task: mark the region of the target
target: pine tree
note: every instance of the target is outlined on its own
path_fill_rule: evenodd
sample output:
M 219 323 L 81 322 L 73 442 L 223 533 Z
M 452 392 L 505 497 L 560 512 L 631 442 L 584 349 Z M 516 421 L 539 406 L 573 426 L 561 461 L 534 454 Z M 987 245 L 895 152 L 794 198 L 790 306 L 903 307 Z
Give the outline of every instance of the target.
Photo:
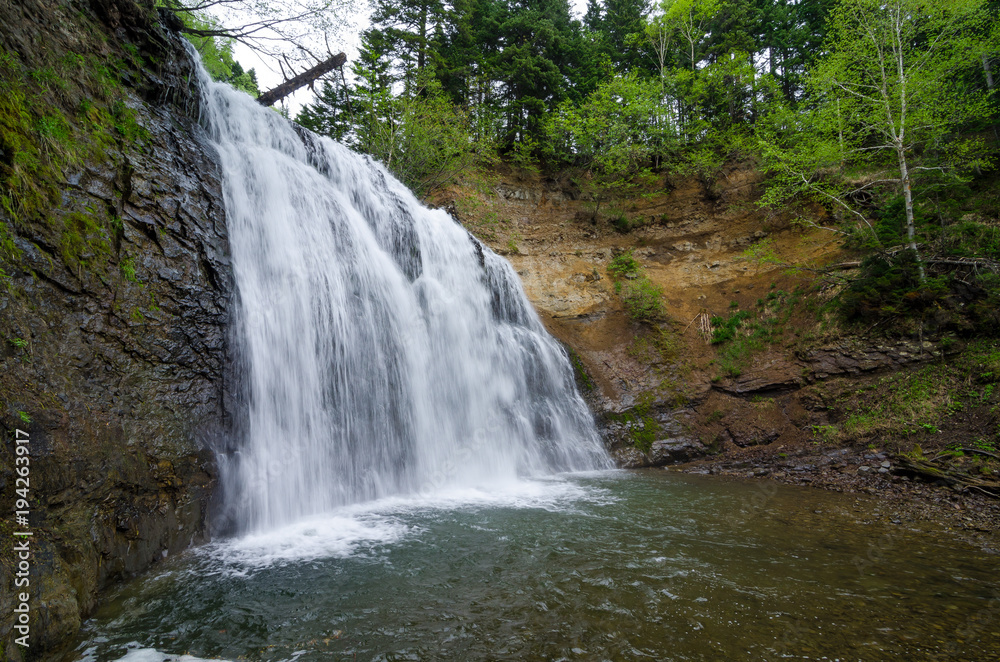
M 342 84 L 333 84 L 325 81 L 314 102 L 303 107 L 295 118 L 295 122 L 317 134 L 329 137 L 342 142 L 350 146 L 356 141 L 357 137 L 354 131 L 354 115 L 351 111 L 352 107 L 349 92 Z
M 442 26 L 448 19 L 448 13 L 441 0 L 376 0 L 374 10 L 370 18 L 372 27 L 368 32 L 377 33 L 396 69 L 396 76 L 404 82 L 408 90 L 416 86 L 416 80 L 435 62 L 435 35 L 442 31 Z
M 581 67 L 580 57 L 586 52 L 580 22 L 571 20 L 567 0 L 511 0 L 506 6 L 498 25 L 498 32 L 495 37 L 502 47 L 496 57 L 496 70 L 501 89 L 505 129 L 501 144 L 509 149 L 516 143 L 529 144 L 541 138 L 544 130 L 545 114 L 573 92 L 572 82 Z

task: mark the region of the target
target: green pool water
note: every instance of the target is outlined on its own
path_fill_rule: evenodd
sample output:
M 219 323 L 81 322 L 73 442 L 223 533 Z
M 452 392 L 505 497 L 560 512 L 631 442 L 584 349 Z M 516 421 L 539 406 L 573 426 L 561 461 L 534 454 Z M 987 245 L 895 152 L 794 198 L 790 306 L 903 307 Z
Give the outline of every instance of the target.
M 1000 660 L 1000 559 L 947 537 L 908 529 L 907 524 L 870 524 L 878 501 L 805 488 L 650 471 L 589 474 L 518 484 L 491 491 L 469 491 L 365 504 L 240 540 L 221 541 L 167 560 L 154 572 L 117 591 L 87 625 L 78 647 L 67 659 L 153 661 L 193 658 L 239 660 L 824 660 Z

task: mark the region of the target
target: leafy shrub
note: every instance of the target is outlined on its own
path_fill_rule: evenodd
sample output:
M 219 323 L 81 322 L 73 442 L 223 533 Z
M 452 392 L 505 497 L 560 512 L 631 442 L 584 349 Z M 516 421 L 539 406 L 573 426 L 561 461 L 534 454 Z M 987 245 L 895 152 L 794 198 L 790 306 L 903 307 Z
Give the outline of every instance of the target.
M 641 216 L 637 216 L 631 219 L 623 212 L 611 216 L 609 221 L 613 228 L 621 234 L 626 234 L 631 231 L 640 227 L 647 225 L 647 220 Z
M 629 249 L 614 257 L 608 267 L 608 271 L 615 283 L 616 292 L 620 293 L 627 313 L 632 320 L 651 322 L 663 319 L 667 313 L 662 302 L 662 289 L 650 281 L 643 271 L 641 266 Z
M 641 265 L 634 257 L 631 250 L 627 250 L 614 257 L 608 267 L 608 271 L 614 279 L 631 278 L 637 277 L 641 269 Z
M 655 321 L 663 318 L 666 312 L 662 302 L 662 289 L 654 284 L 647 277 L 643 276 L 635 280 L 625 283 L 622 290 L 622 297 L 626 310 L 631 318 L 637 321 Z
M 714 317 L 710 320 L 713 327 L 712 344 L 720 344 L 735 339 L 737 329 L 739 329 L 743 322 L 750 317 L 750 313 L 746 311 L 738 311 L 728 318 Z

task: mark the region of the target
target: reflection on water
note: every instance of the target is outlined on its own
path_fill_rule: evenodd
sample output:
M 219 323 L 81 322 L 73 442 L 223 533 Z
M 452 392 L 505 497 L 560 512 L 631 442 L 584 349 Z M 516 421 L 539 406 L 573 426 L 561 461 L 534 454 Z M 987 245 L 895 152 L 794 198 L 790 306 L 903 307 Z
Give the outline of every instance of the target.
M 863 525 L 875 503 L 807 488 L 650 472 L 614 472 L 524 484 L 498 496 L 467 491 L 408 501 L 400 499 L 347 509 L 267 535 L 213 545 L 165 563 L 159 572 L 123 589 L 91 622 L 73 659 L 159 662 L 184 653 L 201 658 L 268 660 L 522 660 L 949 659 L 1000 660 L 1000 559 L 958 543 L 900 527 Z

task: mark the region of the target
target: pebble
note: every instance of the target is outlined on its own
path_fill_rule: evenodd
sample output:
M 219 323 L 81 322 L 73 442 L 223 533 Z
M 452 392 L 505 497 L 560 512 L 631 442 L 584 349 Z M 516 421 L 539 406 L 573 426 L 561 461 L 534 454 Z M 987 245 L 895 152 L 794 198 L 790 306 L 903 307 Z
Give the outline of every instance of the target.
M 858 471 L 862 473 L 866 473 L 870 471 L 870 467 L 865 465 L 863 465 L 858 467 Z

